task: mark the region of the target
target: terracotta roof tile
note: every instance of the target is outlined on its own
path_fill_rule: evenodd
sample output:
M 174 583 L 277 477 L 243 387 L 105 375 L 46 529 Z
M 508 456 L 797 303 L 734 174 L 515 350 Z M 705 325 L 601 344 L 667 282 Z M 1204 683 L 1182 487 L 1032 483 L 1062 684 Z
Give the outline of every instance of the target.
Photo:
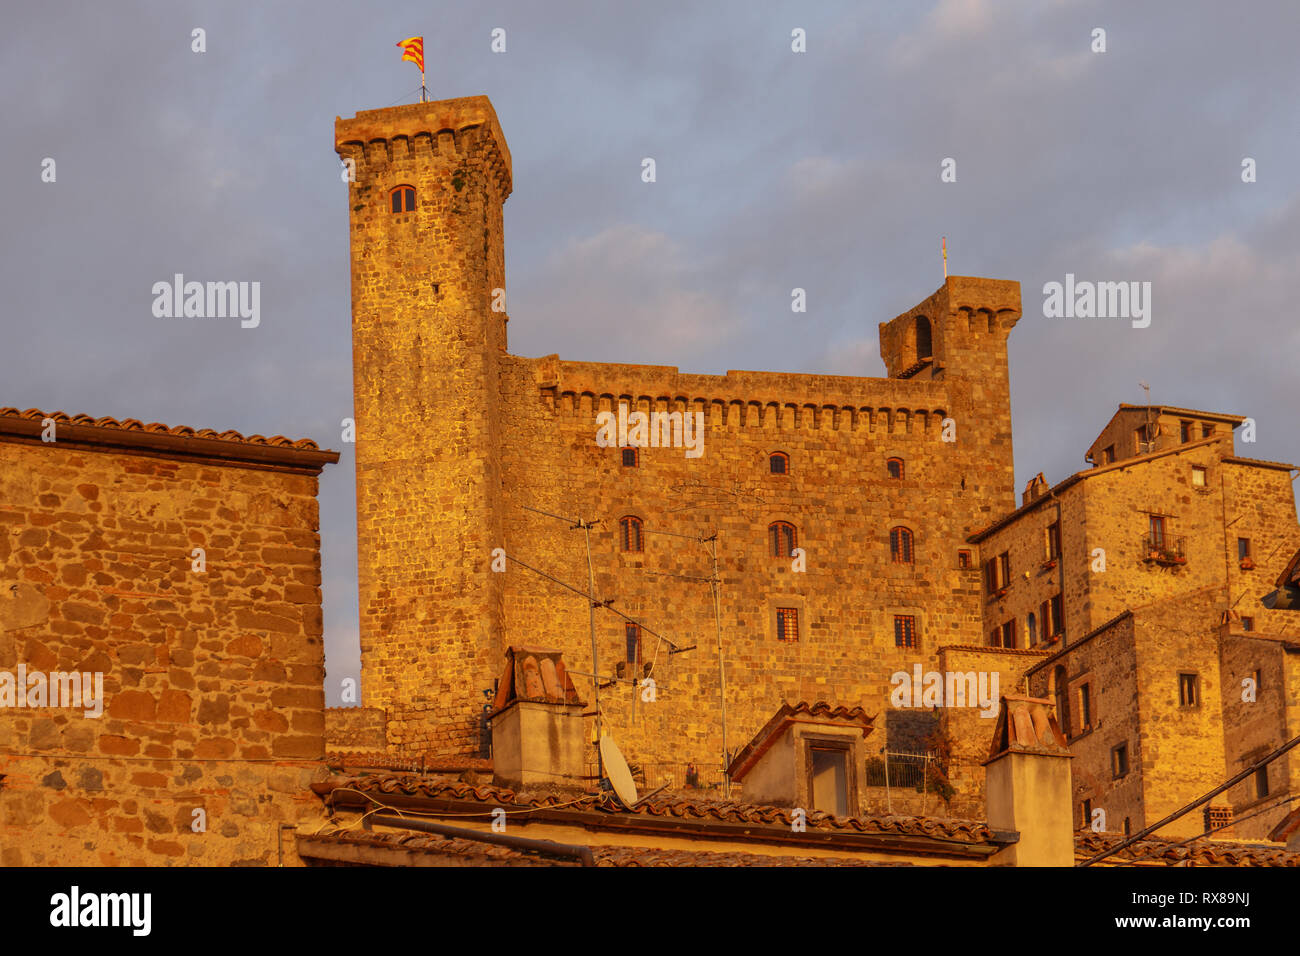
M 1221 841 L 1196 841 L 1188 845 L 1178 845 L 1178 841 L 1156 838 L 1149 838 L 1138 842 L 1103 861 L 1113 863 L 1160 865 L 1241 866 L 1271 866 L 1293 867 L 1300 866 L 1300 853 L 1290 852 L 1280 846 L 1275 848 L 1261 844 L 1233 843 Z M 1109 849 L 1126 839 L 1119 835 L 1080 831 L 1075 834 L 1075 857 L 1077 861 L 1085 860 Z
M 298 853 L 312 862 L 331 859 L 317 848 L 323 846 L 338 845 L 392 851 L 394 855 L 411 851 L 449 859 L 454 858 L 464 863 L 478 865 L 575 865 L 575 861 L 563 861 L 528 853 L 512 848 L 472 840 L 412 832 L 339 831 L 325 834 L 300 834 L 297 838 Z
M 803 701 L 793 704 L 785 701 L 774 715 L 734 757 L 726 770 L 732 780 L 741 781 L 775 742 L 790 724 L 800 721 L 827 723 L 851 724 L 861 727 L 864 738 L 872 732 L 874 719 L 861 707 L 834 706 L 824 701 L 811 702 Z
M 317 443 L 309 439 L 292 440 L 280 435 L 268 438 L 257 434 L 246 436 L 237 431 L 229 430 L 220 433 L 212 429 L 196 429 L 185 426 L 170 426 L 160 423 L 143 423 L 135 419 L 118 420 L 108 416 L 97 418 L 84 414 L 70 415 L 62 411 L 46 412 L 36 409 L 21 410 L 11 407 L 2 407 L 0 411 L 0 418 L 13 418 L 40 422 L 49 417 L 59 424 L 74 425 L 123 431 L 171 435 L 175 437 L 209 439 L 243 444 L 293 448 L 307 450 L 319 450 Z
M 299 853 L 312 862 L 331 860 L 319 848 L 323 846 L 348 846 L 379 850 L 392 857 L 394 865 L 401 865 L 401 858 L 412 852 L 479 865 L 515 866 L 534 865 L 577 866 L 576 861 L 458 838 L 394 831 L 353 831 L 349 830 L 317 835 L 299 835 L 298 840 Z M 590 848 L 596 865 L 604 867 L 658 867 L 717 866 L 736 867 L 885 866 L 908 865 L 847 857 L 779 856 L 738 851 L 701 851 L 686 849 L 605 846 Z
M 766 824 L 789 828 L 795 819 L 788 808 L 686 798 L 669 794 L 643 802 L 629 811 L 609 793 L 543 792 L 522 793 L 491 785 L 474 785 L 456 780 L 416 774 L 393 774 L 337 778 L 312 786 L 323 798 L 335 789 L 356 790 L 380 800 L 383 794 L 419 799 L 481 803 L 487 806 L 564 810 L 582 812 L 706 822 Z M 806 814 L 805 823 L 807 829 L 846 833 L 928 837 L 971 845 L 992 843 L 992 832 L 985 822 L 944 818 L 888 815 L 878 816 L 838 817 L 818 810 Z

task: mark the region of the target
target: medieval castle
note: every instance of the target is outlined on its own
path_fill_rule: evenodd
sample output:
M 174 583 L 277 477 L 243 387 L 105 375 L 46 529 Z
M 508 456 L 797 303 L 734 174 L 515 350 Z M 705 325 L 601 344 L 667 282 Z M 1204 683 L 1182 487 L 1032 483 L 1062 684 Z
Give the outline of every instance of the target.
M 559 785 L 590 786 L 597 777 L 596 725 L 616 738 L 644 784 L 809 808 L 831 842 L 808 853 L 863 854 L 862 832 L 883 832 L 870 850 L 968 861 L 1059 860 L 1003 810 L 1011 786 L 997 761 L 1014 754 L 1047 761 L 1078 838 L 1136 832 L 1300 734 L 1300 615 L 1260 605 L 1260 595 L 1296 574 L 1295 466 L 1236 455 L 1237 416 L 1167 407 L 1123 406 L 1086 453 L 1092 466 L 1050 487 L 1040 474 L 1016 502 L 1006 342 L 1022 313 L 1018 282 L 953 276 L 921 303 L 879 326 L 887 379 L 772 373 L 683 374 L 673 367 L 589 363 L 508 353 L 502 206 L 512 190 L 511 156 L 490 101 L 478 96 L 369 111 L 336 122 L 335 145 L 349 172 L 363 706 L 325 710 L 316 475 L 339 456 L 309 442 L 0 408 L 0 667 L 104 674 L 102 718 L 61 710 L 0 709 L 0 831 L 4 864 L 87 862 L 283 863 L 283 830 L 382 792 L 459 816 L 508 803 L 590 831 L 611 808 L 594 796 L 567 817 L 477 780 L 506 762 L 499 744 L 546 751 Z M 1274 762 L 1161 833 L 1285 841 L 1300 825 L 1278 796 L 1300 791 L 1295 755 Z M 372 863 L 393 847 L 317 828 L 297 841 L 303 859 Z M 898 692 L 900 675 L 971 676 L 966 700 Z M 933 754 L 911 797 L 876 786 L 899 754 Z M 419 770 L 400 780 L 329 782 L 326 766 Z M 762 849 L 814 842 L 782 821 Z M 623 808 L 647 834 L 674 810 Z M 879 822 L 880 803 L 945 821 Z M 502 716 L 519 701 L 537 704 L 540 724 Z M 690 842 L 678 833 L 644 838 L 643 847 Z M 198 839 L 198 811 L 221 839 Z

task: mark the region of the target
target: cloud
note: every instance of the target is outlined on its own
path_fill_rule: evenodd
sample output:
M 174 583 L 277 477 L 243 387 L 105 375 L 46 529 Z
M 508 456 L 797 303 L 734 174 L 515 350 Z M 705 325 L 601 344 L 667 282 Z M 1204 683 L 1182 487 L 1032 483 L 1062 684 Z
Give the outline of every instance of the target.
M 571 242 L 549 258 L 541 271 L 520 281 L 521 293 L 512 296 L 512 311 L 518 306 L 536 335 L 541 332 L 566 358 L 660 364 L 689 363 L 692 355 L 713 347 L 735 333 L 742 324 L 732 304 L 699 286 L 705 262 L 664 233 L 623 223 Z

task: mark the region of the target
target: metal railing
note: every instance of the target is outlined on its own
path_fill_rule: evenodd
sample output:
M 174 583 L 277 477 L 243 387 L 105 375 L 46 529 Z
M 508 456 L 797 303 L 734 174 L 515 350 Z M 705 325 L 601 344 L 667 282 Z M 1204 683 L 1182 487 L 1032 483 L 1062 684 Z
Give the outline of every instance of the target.
M 1143 536 L 1141 546 L 1145 559 L 1169 564 L 1185 562 L 1184 538 L 1162 533 L 1149 533 Z

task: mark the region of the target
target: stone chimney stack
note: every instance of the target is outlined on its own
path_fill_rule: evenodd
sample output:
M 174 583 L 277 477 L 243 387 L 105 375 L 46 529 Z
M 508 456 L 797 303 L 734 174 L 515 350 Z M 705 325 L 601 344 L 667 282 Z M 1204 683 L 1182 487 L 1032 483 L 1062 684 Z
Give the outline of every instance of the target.
M 1022 696 L 1004 695 L 989 758 L 986 762 L 987 824 L 994 830 L 1017 830 L 1020 840 L 999 854 L 999 862 L 1014 866 L 1074 866 L 1074 848 L 1071 758 L 1049 700 Z
M 494 777 L 499 784 L 516 787 L 534 785 L 581 787 L 584 770 L 583 756 L 585 739 L 583 713 L 585 705 L 567 673 L 560 650 L 523 646 L 510 646 L 506 652 L 506 663 L 492 707 L 492 742 Z

